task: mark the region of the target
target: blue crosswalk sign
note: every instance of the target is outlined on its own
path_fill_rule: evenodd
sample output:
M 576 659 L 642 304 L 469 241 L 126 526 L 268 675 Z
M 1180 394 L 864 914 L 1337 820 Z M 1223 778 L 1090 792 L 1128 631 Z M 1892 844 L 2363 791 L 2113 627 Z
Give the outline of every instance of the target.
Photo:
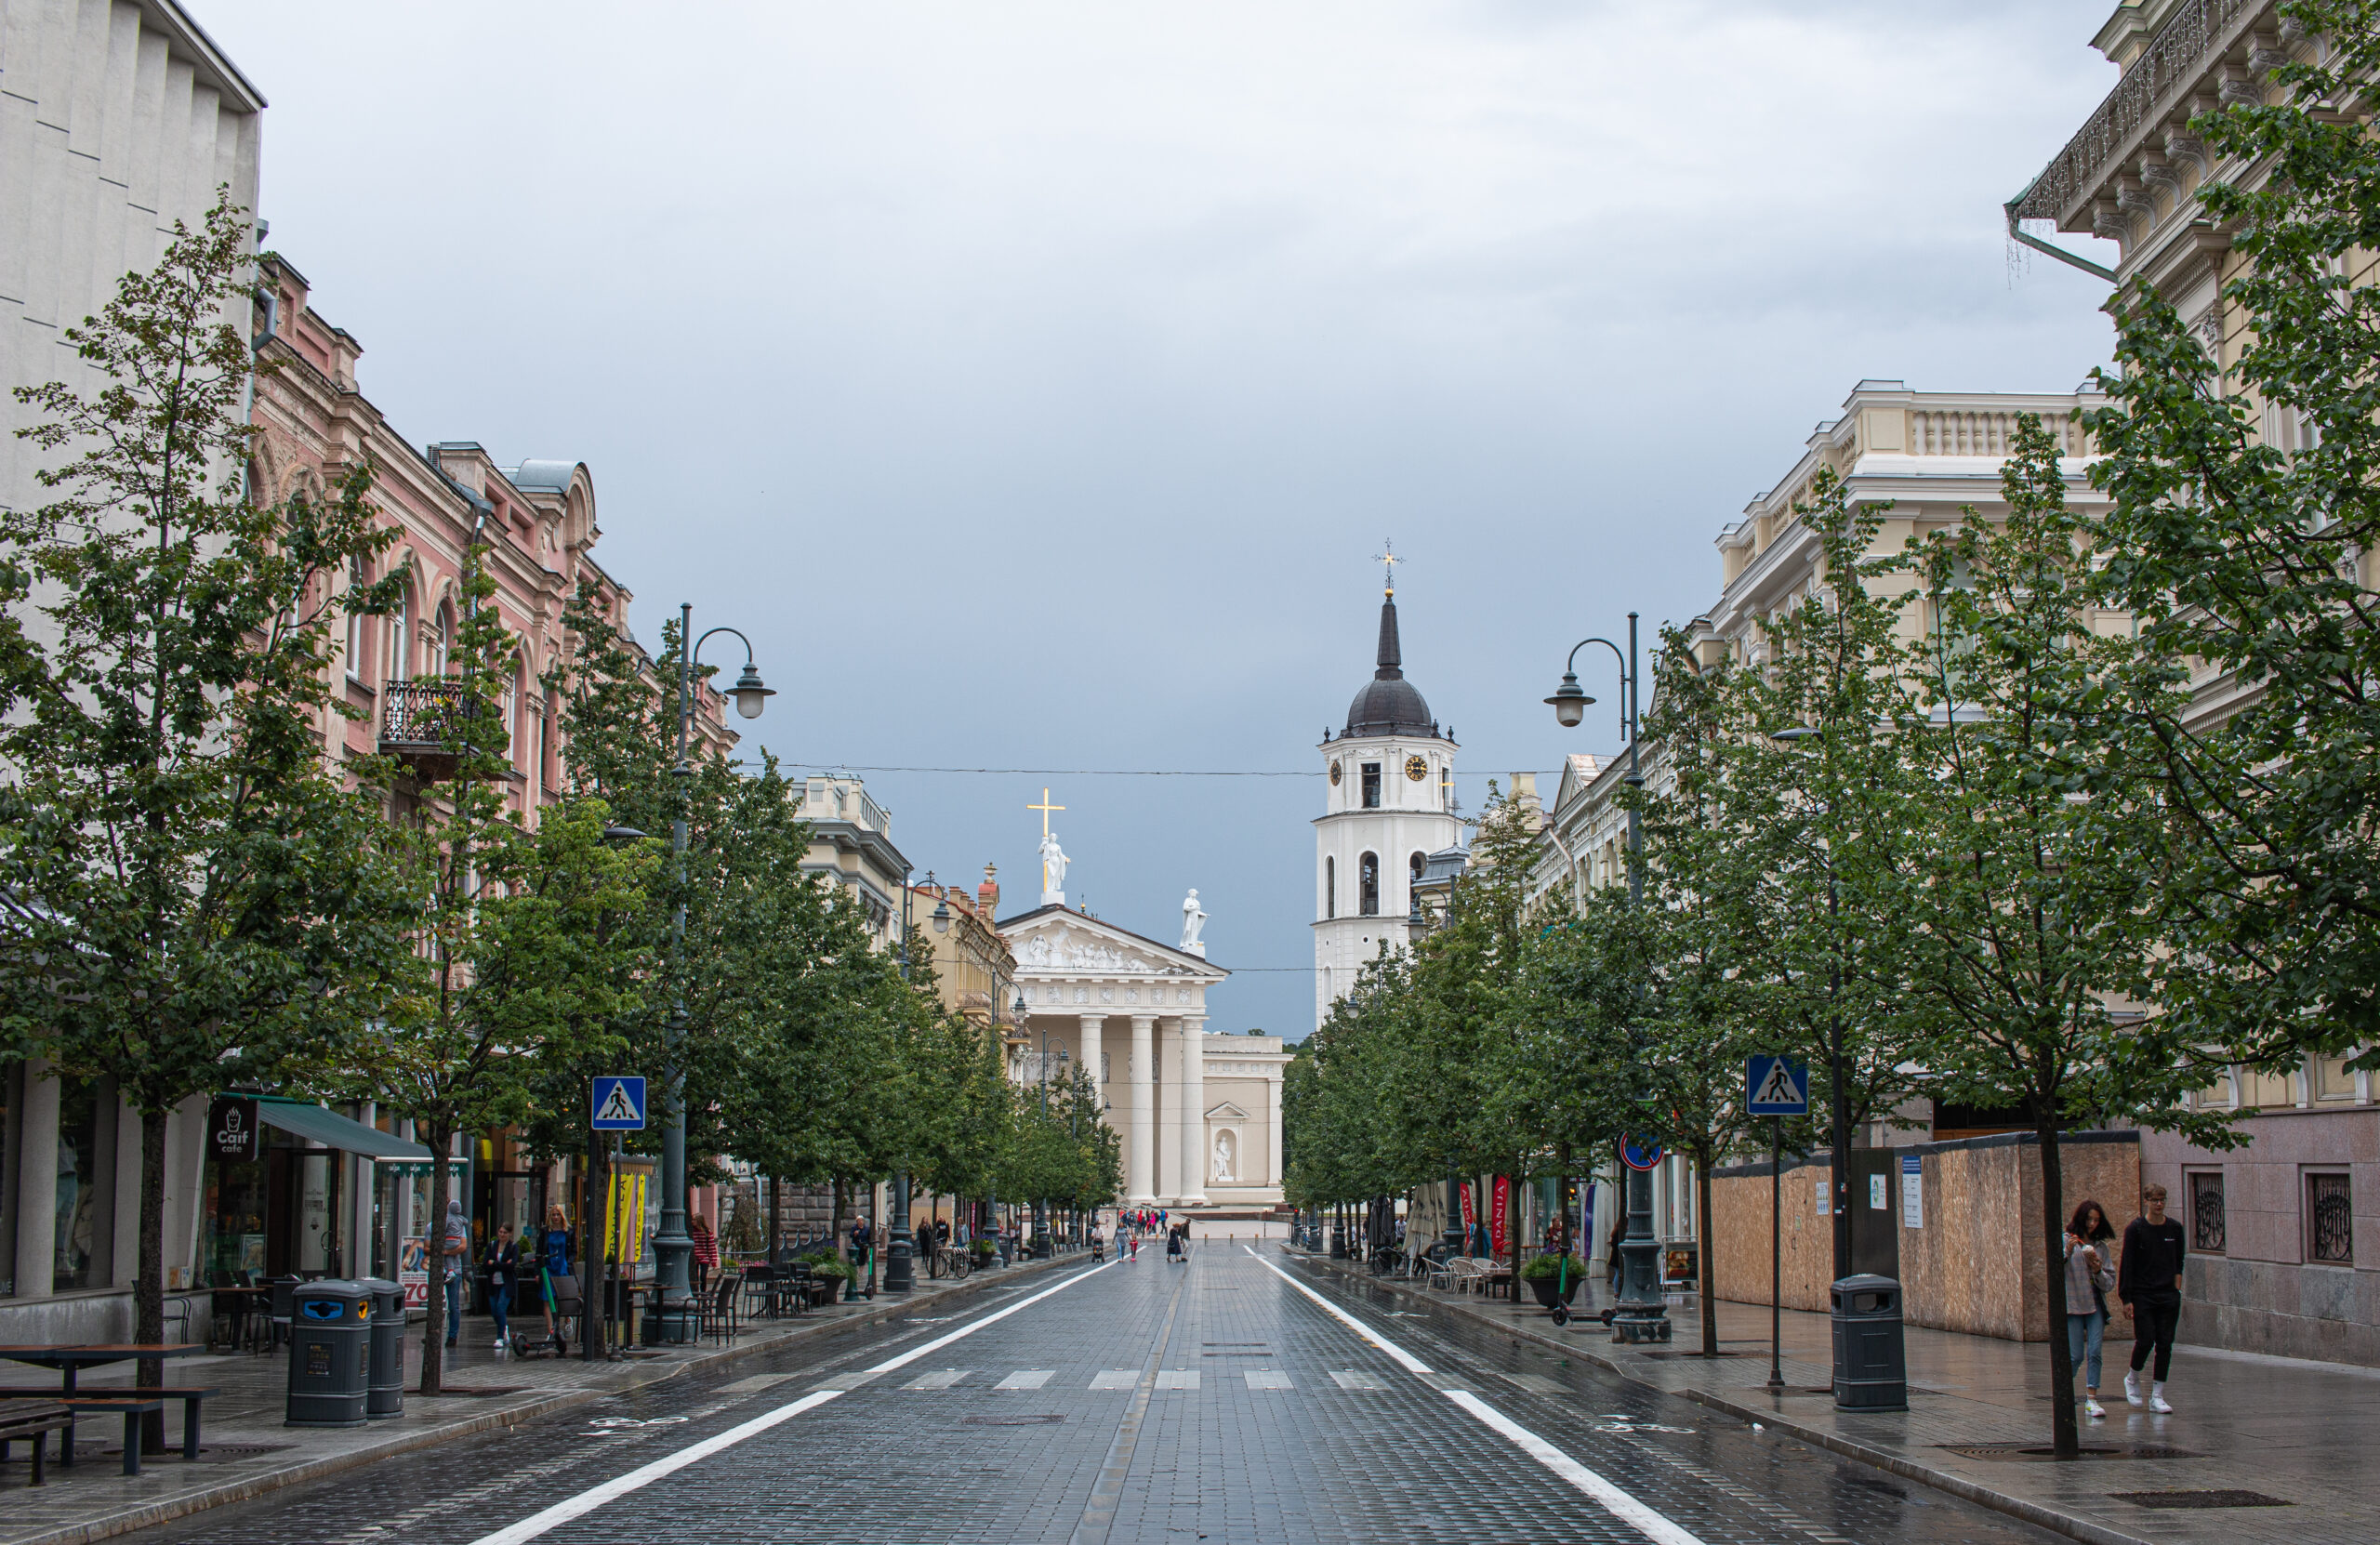
M 1746 1060 L 1747 1113 L 1755 1116 L 1801 1116 L 1808 1115 L 1808 1070 L 1806 1064 L 1781 1055 L 1755 1054 Z
M 598 1076 L 593 1080 L 591 1126 L 594 1130 L 641 1130 L 646 1127 L 647 1079 L 640 1076 Z

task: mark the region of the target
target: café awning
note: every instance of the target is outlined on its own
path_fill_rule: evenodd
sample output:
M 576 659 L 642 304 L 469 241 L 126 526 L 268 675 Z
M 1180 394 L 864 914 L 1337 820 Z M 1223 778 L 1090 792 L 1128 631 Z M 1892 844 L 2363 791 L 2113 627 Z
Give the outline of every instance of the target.
M 313 1103 L 266 1097 L 257 1097 L 258 1120 L 315 1143 L 378 1160 L 427 1164 L 432 1155 L 430 1149 L 422 1143 L 382 1131 Z

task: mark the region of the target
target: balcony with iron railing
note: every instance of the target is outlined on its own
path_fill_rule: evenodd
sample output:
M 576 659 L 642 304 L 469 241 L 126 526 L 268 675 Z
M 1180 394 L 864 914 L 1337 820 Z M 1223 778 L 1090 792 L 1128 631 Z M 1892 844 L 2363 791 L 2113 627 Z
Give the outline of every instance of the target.
M 453 746 L 468 727 L 473 705 L 461 681 L 448 677 L 389 681 L 381 697 L 382 711 L 378 741 L 379 753 L 397 759 L 416 778 L 427 784 L 453 777 L 459 759 Z

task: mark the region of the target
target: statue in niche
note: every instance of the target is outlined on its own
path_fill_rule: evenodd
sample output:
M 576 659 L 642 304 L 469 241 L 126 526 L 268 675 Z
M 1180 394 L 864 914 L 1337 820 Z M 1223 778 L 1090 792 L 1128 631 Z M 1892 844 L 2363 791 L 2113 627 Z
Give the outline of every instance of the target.
M 1234 1135 L 1227 1129 L 1217 1133 L 1214 1143 L 1213 1161 L 1214 1170 L 1213 1179 L 1220 1182 L 1230 1182 L 1236 1180 L 1234 1166 Z
M 1207 915 L 1199 905 L 1197 889 L 1191 889 L 1183 905 L 1183 923 L 1180 947 L 1188 952 L 1202 942 L 1200 936 Z

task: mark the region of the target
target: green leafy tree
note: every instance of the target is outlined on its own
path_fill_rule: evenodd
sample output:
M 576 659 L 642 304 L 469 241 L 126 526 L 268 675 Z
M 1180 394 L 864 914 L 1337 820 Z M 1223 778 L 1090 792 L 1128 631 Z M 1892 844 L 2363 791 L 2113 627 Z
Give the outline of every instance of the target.
M 2156 989 L 2163 1011 L 2215 1043 L 2252 1033 L 2244 1057 L 2293 1068 L 2304 1054 L 2380 1050 L 2380 827 L 2370 818 L 2380 790 L 2370 748 L 2380 740 L 2380 375 L 2373 369 L 2380 296 L 2361 269 L 2380 241 L 2380 146 L 2369 130 L 2380 65 L 2380 7 L 2366 0 L 2288 0 L 2279 9 L 2324 41 L 2318 60 L 2275 71 L 2290 99 L 2277 106 L 2233 104 L 2191 121 L 2217 164 L 2254 168 L 2254 180 L 2206 182 L 2196 198 L 2241 265 L 2221 292 L 2239 346 L 2229 362 L 2214 358 L 2170 300 L 2143 284 L 2118 296 L 2117 368 L 2097 377 L 2110 404 L 2087 419 L 2100 458 L 2090 474 L 2114 501 L 2090 535 L 2104 562 L 2096 594 L 2137 619 L 2140 667 L 2198 661 L 2199 703 L 2172 693 L 2142 720 L 2179 838 L 2168 874 L 2173 949 Z
M 1916 940 L 1923 964 L 1910 976 L 1912 1005 L 1929 1023 L 1919 1059 L 1948 1098 L 2020 1109 L 2039 1142 L 2056 1452 L 2078 1453 L 2067 1338 L 2059 1136 L 2068 1126 L 2128 1123 L 2184 1130 L 2196 1142 L 2227 1143 L 2221 1118 L 2182 1110 L 2182 1096 L 2195 1080 L 2186 1024 L 2172 1016 L 2141 1010 L 2163 934 L 2162 865 L 2166 814 L 2132 715 L 2172 716 L 2181 689 L 2168 680 L 2137 680 L 2122 670 L 2130 651 L 2089 627 L 2091 573 L 2083 523 L 2067 508 L 2057 444 L 2034 416 L 2025 415 L 2003 478 L 2009 515 L 2004 526 L 1972 519 L 1924 538 L 1909 558 L 1938 618 L 1924 651 L 1922 687 L 1897 728 L 1924 791 L 1903 807 L 1911 826 L 1903 882 L 1881 913 Z
M 0 997 L 10 1052 L 45 1051 L 63 1075 L 110 1079 L 141 1121 L 135 1339 L 162 1341 L 164 1172 L 167 1115 L 186 1101 L 232 1086 L 279 1085 L 298 1052 L 342 1049 L 402 983 L 418 905 L 368 788 L 348 789 L 323 756 L 322 737 L 349 709 L 328 692 L 332 624 L 349 610 L 378 611 L 391 600 L 386 586 L 342 592 L 340 580 L 393 539 L 367 507 L 370 469 L 359 466 L 328 499 L 260 503 L 246 484 L 251 351 L 240 327 L 249 280 L 247 225 L 222 194 L 197 232 L 178 224 L 157 269 L 126 276 L 102 314 L 64 334 L 100 384 L 89 394 L 60 381 L 17 391 L 37 420 L 20 434 L 63 459 L 41 475 L 51 503 L 0 514 L 0 696 L 11 710 L 0 738 Z M 160 1382 L 158 1363 L 140 1364 L 142 1385 Z

